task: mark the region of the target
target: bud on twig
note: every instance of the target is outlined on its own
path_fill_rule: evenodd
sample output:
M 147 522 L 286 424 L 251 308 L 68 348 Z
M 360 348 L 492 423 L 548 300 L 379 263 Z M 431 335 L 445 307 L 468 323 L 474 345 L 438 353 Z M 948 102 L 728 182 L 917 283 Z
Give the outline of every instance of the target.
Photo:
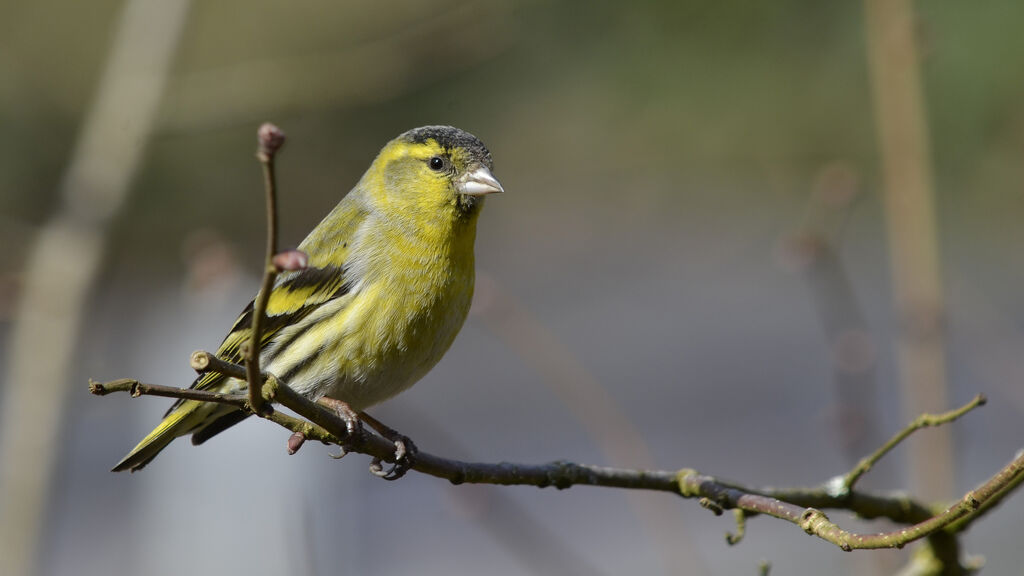
M 278 272 L 289 271 L 295 271 L 305 269 L 308 265 L 308 255 L 302 251 L 296 250 L 286 250 L 273 256 L 272 263 L 275 268 Z
M 258 150 L 257 155 L 261 161 L 265 162 L 271 159 L 285 142 L 285 134 L 274 124 L 268 122 L 261 125 L 258 130 Z

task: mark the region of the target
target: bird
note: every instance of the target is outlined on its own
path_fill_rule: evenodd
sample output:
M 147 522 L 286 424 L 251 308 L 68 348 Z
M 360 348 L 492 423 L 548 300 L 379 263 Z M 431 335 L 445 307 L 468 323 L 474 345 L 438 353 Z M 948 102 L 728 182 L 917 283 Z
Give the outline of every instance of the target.
M 468 315 L 474 287 L 474 247 L 477 221 L 487 195 L 505 191 L 494 175 L 491 153 L 477 137 L 453 126 L 433 125 L 408 130 L 386 144 L 357 183 L 296 248 L 308 256 L 306 268 L 279 273 L 270 292 L 259 350 L 260 366 L 290 388 L 312 400 L 328 399 L 343 403 L 354 415 L 407 389 L 434 367 L 451 345 Z M 177 437 L 189 435 L 196 446 L 247 418 L 251 413 L 231 405 L 178 399 L 159 424 L 113 467 L 113 471 L 140 471 Z M 222 361 L 242 363 L 242 344 L 250 339 L 254 298 L 239 316 L 215 353 Z M 247 391 L 246 381 L 207 371 L 192 382 L 191 389 L 234 394 Z

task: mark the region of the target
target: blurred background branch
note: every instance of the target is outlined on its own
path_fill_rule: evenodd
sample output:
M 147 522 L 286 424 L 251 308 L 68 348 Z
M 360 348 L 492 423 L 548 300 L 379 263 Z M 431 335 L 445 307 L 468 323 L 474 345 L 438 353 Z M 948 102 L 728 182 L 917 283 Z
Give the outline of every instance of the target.
M 100 269 L 108 226 L 124 202 L 142 160 L 189 7 L 188 0 L 130 0 L 126 2 L 90 107 L 84 119 L 60 187 L 60 205 L 37 234 L 27 257 L 20 300 L 15 313 L 0 422 L 0 452 L 3 456 L 0 490 L 0 555 L 4 560 L 4 573 L 13 576 L 39 575 L 39 556 L 56 463 L 61 451 L 62 420 L 69 391 L 68 381 L 89 293 Z
M 528 319 L 473 314 L 451 351 L 423 382 L 374 413 L 427 446 L 444 446 L 443 436 L 458 437 L 467 453 L 531 461 L 571 454 L 587 461 L 620 465 L 681 463 L 762 484 L 790 486 L 851 465 L 912 416 L 902 392 L 889 226 L 899 224 L 885 206 L 880 108 L 865 3 L 648 1 L 472 0 L 220 1 L 192 3 L 152 127 L 136 126 L 131 114 L 107 114 L 106 144 L 148 130 L 126 201 L 104 225 L 103 289 L 87 294 L 68 382 L 131 373 L 182 386 L 195 376 L 179 360 L 198 346 L 210 348 L 257 289 L 262 233 L 250 145 L 252 128 L 266 116 L 287 124 L 293 147 L 280 175 L 290 184 L 281 209 L 282 246 L 294 245 L 358 178 L 385 140 L 418 124 L 451 123 L 476 133 L 489 145 L 508 193 L 484 211 L 478 235 L 478 265 Z M 16 350 L 11 317 L 39 291 L 26 268 L 42 231 L 65 206 L 62 188 L 122 21 L 126 0 L 0 0 L 0 297 L 2 472 L 53 458 L 41 533 L 48 544 L 38 574 L 179 574 L 180 552 L 164 544 L 200 526 L 218 537 L 190 542 L 196 576 L 242 571 L 257 576 L 295 571 L 295 555 L 308 553 L 313 576 L 344 569 L 359 574 L 546 573 L 515 556 L 530 542 L 481 527 L 442 483 L 411 476 L 398 491 L 363 474 L 341 474 L 315 445 L 287 457 L 283 430 L 253 421 L 197 450 L 172 444 L 157 467 L 131 477 L 108 474 L 113 460 L 160 417 L 163 401 L 94 400 L 79 386 L 60 399 L 72 408 L 31 426 L 53 426 L 55 454 L 7 448 L 21 410 L 11 377 Z M 1024 129 L 1022 2 L 970 3 L 913 2 L 910 20 L 926 131 L 942 293 L 947 399 L 938 412 L 983 390 L 991 400 L 983 416 L 956 423 L 951 497 L 979 484 L 1017 449 L 1024 434 L 1023 293 Z M 742 546 L 727 548 L 721 535 L 735 525 L 696 506 L 665 506 L 664 494 L 615 494 L 594 505 L 594 492 L 522 490 L 500 491 L 562 545 L 610 574 L 669 571 L 677 564 L 712 575 L 747 573 L 764 557 L 778 574 L 888 574 L 912 557 L 909 550 L 847 556 L 807 541 L 796 529 L 760 530 L 752 519 Z M 1015 573 L 1024 562 L 1024 500 L 1012 497 L 957 541 L 995 574 Z M 831 251 L 797 275 L 779 270 L 769 247 L 804 214 L 802 231 L 823 235 Z M 581 409 L 564 406 L 589 390 L 589 378 L 629 428 L 621 441 Z M 945 433 L 932 430 L 898 447 L 858 487 L 908 486 L 889 475 L 906 464 L 905 452 Z M 54 325 L 62 323 L 77 282 L 45 286 Z M 240 518 L 223 514 L 278 490 L 295 497 Z M 125 112 L 151 98 L 144 83 L 116 95 Z M 560 373 L 580 378 L 574 392 L 548 388 Z M 299 524 L 309 526 L 309 546 L 285 547 Z M 149 43 L 179 23 L 167 18 L 146 31 Z M 214 478 L 234 490 L 196 492 L 197 481 Z M 31 373 L 44 377 L 62 360 L 54 354 Z M 636 502 L 668 519 L 663 534 Z M 247 548 L 244 558 L 222 556 L 223 548 Z M 264 529 L 240 538 L 239 521 Z M 867 530 L 864 519 L 849 519 L 849 529 Z M 534 353 L 528 340 L 555 344 Z M 517 325 L 535 323 L 541 339 Z M 841 336 L 860 327 L 870 338 Z M 430 415 L 423 430 L 411 414 Z M 132 167 L 110 161 L 114 174 Z
M 511 5 L 503 2 L 441 2 L 437 3 L 409 3 L 413 17 L 404 27 L 386 21 L 354 30 L 345 40 L 343 49 L 337 51 L 247 58 L 241 61 L 194 71 L 177 78 L 169 92 L 161 127 L 170 132 L 188 132 L 226 125 L 250 123 L 272 114 L 299 113 L 341 103 L 354 107 L 394 100 L 428 83 L 484 63 L 509 48 L 516 32 L 506 25 Z M 254 91 L 259 91 L 260 98 L 247 97 Z
M 541 377 L 543 382 L 597 445 L 609 465 L 653 469 L 656 463 L 642 435 L 616 400 L 601 383 L 579 360 L 569 347 L 547 328 L 545 324 L 511 294 L 506 291 L 486 272 L 478 271 L 478 275 L 473 312 L 481 322 L 496 334 Z M 650 540 L 661 558 L 665 574 L 675 573 L 675 567 L 686 565 L 693 575 L 707 572 L 700 555 L 689 544 L 686 528 L 674 511 L 640 493 L 628 492 L 627 496 L 635 513 L 644 526 Z
M 925 102 L 921 85 L 918 27 L 912 0 L 865 0 L 869 72 L 872 86 L 884 186 L 883 197 L 897 339 L 896 343 L 900 385 L 904 400 L 903 415 L 908 418 L 920 413 L 940 411 L 948 407 L 946 372 L 945 322 L 933 191 L 931 157 Z M 955 487 L 951 430 L 944 428 L 937 434 L 918 439 L 908 446 L 908 468 L 910 489 L 928 499 L 949 498 Z
M 823 166 L 815 176 L 802 222 L 797 232 L 783 241 L 784 257 L 804 274 L 823 333 L 833 374 L 835 397 L 830 419 L 847 461 L 851 463 L 880 443 L 879 395 L 876 381 L 877 349 L 841 254 L 843 233 L 860 193 L 860 175 L 848 162 L 834 161 Z

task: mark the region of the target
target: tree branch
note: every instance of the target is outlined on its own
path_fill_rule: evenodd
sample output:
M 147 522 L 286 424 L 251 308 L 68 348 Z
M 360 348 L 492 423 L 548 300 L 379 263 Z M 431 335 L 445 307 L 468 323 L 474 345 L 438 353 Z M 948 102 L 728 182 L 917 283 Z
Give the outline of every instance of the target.
M 944 529 L 950 533 L 958 533 L 966 530 L 968 526 L 993 509 L 1021 485 L 1024 481 L 1024 450 L 1019 450 L 1014 460 L 975 491 L 985 494 L 985 498 L 981 499 L 977 511 L 973 514 L 950 524 Z
M 188 389 L 148 384 L 143 383 L 137 380 L 124 378 L 106 382 L 89 381 L 89 389 L 92 394 L 102 396 L 117 392 L 129 392 L 133 398 L 144 395 L 229 404 L 242 409 L 248 409 L 247 396 L 239 394 L 226 394 L 204 390 Z
M 883 457 L 914 432 L 922 428 L 936 426 L 952 422 L 976 408 L 985 404 L 987 400 L 984 395 L 978 394 L 968 403 L 957 409 L 940 414 L 923 414 L 919 416 L 905 428 L 895 435 L 872 454 L 860 460 L 856 466 L 841 479 L 840 491 L 847 492 L 851 490 L 862 475 L 866 474 Z
M 274 160 L 276 153 L 284 143 L 285 136 L 281 130 L 271 123 L 265 123 L 258 130 L 258 146 L 257 157 L 263 169 L 266 197 L 267 239 L 262 284 L 253 306 L 250 337 L 242 355 L 245 360 L 249 407 L 252 412 L 259 414 L 263 411 L 265 402 L 259 384 L 260 376 L 259 356 L 261 348 L 262 327 L 271 291 L 278 271 L 273 260 L 277 254 L 278 234 L 278 218 L 276 204 L 276 185 Z
M 228 404 L 245 410 L 249 409 L 248 396 L 244 394 L 224 394 L 210 391 L 163 386 L 143 383 L 133 379 L 119 379 L 107 382 L 97 382 L 90 380 L 89 385 L 90 392 L 95 395 L 102 396 L 118 392 L 128 392 L 133 398 L 145 395 Z M 341 444 L 341 440 L 319 426 L 312 423 L 275 410 L 265 410 L 260 416 L 294 432 L 300 432 L 308 439 L 316 440 L 328 444 Z M 244 368 L 234 364 L 230 365 L 241 369 L 240 373 L 244 375 Z
M 1024 451 L 977 489 L 969 492 L 952 505 L 938 512 L 910 498 L 854 491 L 839 493 L 828 488 L 781 490 L 760 490 L 725 481 L 687 469 L 675 471 L 613 468 L 558 461 L 537 465 L 513 463 L 474 463 L 446 458 L 420 451 L 410 469 L 450 481 L 454 484 L 471 483 L 565 488 L 584 485 L 669 492 L 688 498 L 705 499 L 708 507 L 719 513 L 723 510 L 740 510 L 748 515 L 761 514 L 785 520 L 844 550 L 888 548 L 901 548 L 909 543 L 954 526 L 963 528 L 976 516 L 989 509 L 1024 481 Z M 307 420 L 290 417 L 272 409 L 259 415 L 295 432 L 300 432 L 310 438 L 341 446 L 347 451 L 361 453 L 390 462 L 394 461 L 394 445 L 379 436 L 349 433 L 345 422 L 334 412 L 306 398 L 279 382 L 271 375 L 264 374 L 261 388 L 265 397 L 292 410 Z M 105 383 L 90 383 L 90 391 L 99 395 L 125 390 L 134 396 L 147 395 L 166 396 L 244 406 L 245 396 L 142 384 L 134 380 L 123 379 Z M 846 531 L 830 520 L 820 509 L 844 509 L 866 518 L 883 517 L 910 526 L 888 532 L 865 534 Z M 879 458 L 891 448 L 890 443 L 900 441 L 927 422 L 935 425 L 950 421 L 983 403 L 977 398 L 952 413 L 918 419 L 888 443 Z M 198 352 L 193 355 L 193 364 L 234 377 L 244 374 L 246 368 L 221 361 L 209 353 Z

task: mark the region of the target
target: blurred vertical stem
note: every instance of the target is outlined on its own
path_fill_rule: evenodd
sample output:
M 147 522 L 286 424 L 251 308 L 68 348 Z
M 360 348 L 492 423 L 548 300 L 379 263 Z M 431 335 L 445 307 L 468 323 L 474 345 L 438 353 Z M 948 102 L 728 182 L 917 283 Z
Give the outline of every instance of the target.
M 928 131 L 921 83 L 913 6 L 911 0 L 865 0 L 869 72 L 872 84 L 884 179 L 884 200 L 895 311 L 898 321 L 898 357 L 900 380 L 905 395 L 904 414 L 907 419 L 921 413 L 947 410 L 943 300 L 940 276 Z M 909 444 L 909 479 L 911 492 L 923 500 L 945 499 L 952 495 L 954 485 L 950 429 L 943 427 L 922 435 Z
M 473 313 L 541 376 L 544 382 L 582 426 L 612 465 L 626 465 L 643 469 L 655 469 L 653 456 L 643 436 L 613 396 L 546 324 L 512 293 L 503 289 L 494 278 L 478 269 Z M 638 518 L 648 531 L 648 539 L 663 561 L 662 573 L 675 574 L 685 565 L 687 574 L 696 575 L 711 572 L 702 562 L 700 552 L 694 545 L 677 513 L 644 494 L 626 494 Z
M 188 0 L 127 0 L 120 12 L 118 25 L 92 102 L 86 114 L 60 187 L 61 203 L 32 246 L 24 273 L 23 290 L 15 312 L 11 351 L 0 420 L 0 449 L 4 455 L 0 479 L 0 555 L 5 576 L 37 575 L 52 477 L 61 448 L 62 410 L 69 393 L 69 372 L 88 295 L 101 263 L 107 226 L 124 202 L 153 127 L 165 83 L 189 6 Z
M 847 464 L 851 465 L 884 442 L 878 416 L 878 390 L 876 374 L 876 349 L 841 254 L 841 238 L 846 222 L 859 195 L 859 175 L 845 162 L 834 162 L 824 166 L 816 176 L 804 221 L 797 236 L 790 241 L 791 251 L 805 276 L 828 347 L 835 388 L 834 423 Z M 872 477 L 878 482 L 877 470 Z

